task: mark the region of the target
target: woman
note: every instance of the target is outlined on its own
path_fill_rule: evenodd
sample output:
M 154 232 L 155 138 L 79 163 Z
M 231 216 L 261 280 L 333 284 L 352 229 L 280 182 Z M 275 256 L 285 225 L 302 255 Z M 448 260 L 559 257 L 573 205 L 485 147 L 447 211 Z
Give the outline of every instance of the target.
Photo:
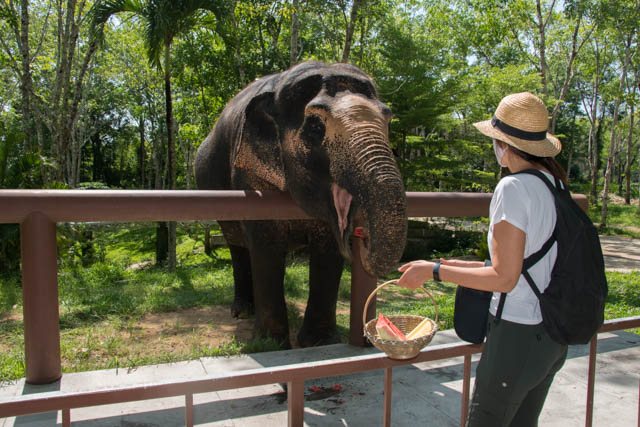
M 567 354 L 567 346 L 556 343 L 545 333 L 538 300 L 521 274 L 523 259 L 538 250 L 552 234 L 556 219 L 554 200 L 549 190 L 538 177 L 526 174 L 506 176 L 498 183 L 491 202 L 488 238 L 492 266 L 485 266 L 483 262 L 447 260 L 442 259 L 435 263 L 422 260 L 409 262 L 398 269 L 403 273 L 397 284 L 414 290 L 430 279 L 441 280 L 476 289 L 494 292 L 491 302 L 486 342 L 476 373 L 475 385 L 467 426 L 536 426 L 542 407 L 555 373 L 562 367 Z M 543 102 L 533 94 L 527 92 L 509 95 L 502 99 L 492 119 L 474 124 L 481 133 L 493 139 L 494 149 L 498 163 L 513 173 L 532 168 L 542 171 L 554 183 L 553 176 L 566 183 L 566 173 L 553 157 L 561 151 L 560 141 L 548 132 L 548 112 Z M 555 242 L 551 250 L 528 271 L 542 292 L 548 285 L 557 253 Z M 501 293 L 507 293 L 500 321 L 494 322 Z

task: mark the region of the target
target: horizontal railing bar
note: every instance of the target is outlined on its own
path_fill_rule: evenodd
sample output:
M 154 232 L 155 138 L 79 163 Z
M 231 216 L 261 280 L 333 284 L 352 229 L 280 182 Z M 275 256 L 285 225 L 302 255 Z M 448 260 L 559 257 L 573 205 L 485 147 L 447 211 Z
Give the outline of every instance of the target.
M 599 330 L 598 333 L 613 332 L 613 331 L 631 329 L 640 327 L 640 316 L 633 316 L 629 317 L 606 320 L 603 325 Z
M 455 343 L 426 347 L 415 358 L 408 360 L 392 360 L 383 353 L 377 353 L 339 359 L 335 359 L 265 368 L 261 368 L 229 373 L 221 376 L 205 376 L 199 379 L 175 380 L 143 385 L 85 392 L 53 392 L 13 397 L 0 403 L 0 417 L 18 416 L 38 412 L 47 412 L 62 409 L 85 407 L 126 402 L 170 397 L 263 385 L 349 374 L 456 357 L 474 354 L 482 351 L 482 345 L 463 343 Z M 631 317 L 606 321 L 598 333 L 640 327 L 640 316 Z
M 0 190 L 0 223 L 21 223 L 31 212 L 41 212 L 54 222 L 153 221 L 251 220 L 309 219 L 308 215 L 294 202 L 288 193 L 270 191 L 143 190 Z M 456 217 L 463 211 L 465 216 L 488 216 L 492 193 L 407 192 L 408 217 Z M 587 202 L 585 195 L 574 195 L 574 199 L 584 208 Z
M 42 212 L 54 222 L 132 221 L 179 221 L 224 220 L 282 219 L 305 219 L 309 218 L 292 200 L 288 193 L 278 192 L 238 191 L 193 191 L 101 190 L 0 190 L 0 223 L 20 223 L 30 212 Z
M 194 394 L 263 385 L 349 374 L 410 364 L 456 357 L 479 352 L 483 346 L 463 343 L 456 343 L 427 347 L 417 357 L 409 361 L 389 359 L 384 353 L 377 353 L 345 358 L 253 369 L 221 375 L 204 376 L 198 379 L 176 380 L 133 386 L 85 392 L 70 392 L 66 393 L 54 392 L 14 397 L 4 402 L 0 402 L 0 417 L 23 415 L 34 412 L 37 405 L 37 412 L 46 412 L 64 408 L 75 408 L 178 396 L 190 393 Z

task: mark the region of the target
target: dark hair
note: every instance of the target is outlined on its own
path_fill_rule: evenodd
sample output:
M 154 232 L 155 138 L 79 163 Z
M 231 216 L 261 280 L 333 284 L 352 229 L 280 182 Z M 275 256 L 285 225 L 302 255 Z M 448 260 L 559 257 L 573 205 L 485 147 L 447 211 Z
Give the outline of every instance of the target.
M 509 144 L 509 149 L 517 155 L 523 159 L 530 162 L 535 163 L 542 166 L 550 172 L 553 176 L 561 181 L 566 185 L 567 183 L 567 176 L 566 172 L 562 166 L 552 157 L 541 157 L 530 154 L 523 151 Z

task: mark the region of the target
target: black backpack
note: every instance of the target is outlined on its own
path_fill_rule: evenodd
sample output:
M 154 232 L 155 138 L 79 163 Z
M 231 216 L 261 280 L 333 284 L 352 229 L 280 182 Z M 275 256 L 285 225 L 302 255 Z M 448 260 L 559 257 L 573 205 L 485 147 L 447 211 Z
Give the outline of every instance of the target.
M 545 329 L 553 340 L 562 344 L 587 344 L 604 323 L 604 308 L 608 289 L 601 246 L 596 228 L 586 214 L 575 202 L 566 188 L 562 188 L 558 179 L 555 180 L 555 187 L 541 171 L 529 168 L 520 172 L 537 176 L 544 182 L 553 195 L 557 214 L 557 221 L 552 235 L 538 251 L 526 258 L 523 262 L 522 274 L 539 300 Z M 557 244 L 557 258 L 551 274 L 551 281 L 542 294 L 527 271 L 544 257 L 555 241 Z M 505 298 L 502 296 L 497 313 L 501 313 Z

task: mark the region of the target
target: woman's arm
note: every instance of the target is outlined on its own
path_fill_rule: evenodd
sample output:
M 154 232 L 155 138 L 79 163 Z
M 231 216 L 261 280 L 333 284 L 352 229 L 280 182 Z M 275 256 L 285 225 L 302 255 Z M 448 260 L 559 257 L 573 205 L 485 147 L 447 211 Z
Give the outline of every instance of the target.
M 521 272 L 526 238 L 524 231 L 505 221 L 501 221 L 493 226 L 492 249 L 492 266 L 481 267 L 474 262 L 464 266 L 462 262 L 445 262 L 441 264 L 439 275 L 441 280 L 458 284 L 467 287 L 475 289 L 498 292 L 509 292 L 514 288 Z M 397 284 L 414 290 L 433 277 L 433 271 L 434 263 L 422 260 L 410 262 L 398 268 L 403 274 Z

